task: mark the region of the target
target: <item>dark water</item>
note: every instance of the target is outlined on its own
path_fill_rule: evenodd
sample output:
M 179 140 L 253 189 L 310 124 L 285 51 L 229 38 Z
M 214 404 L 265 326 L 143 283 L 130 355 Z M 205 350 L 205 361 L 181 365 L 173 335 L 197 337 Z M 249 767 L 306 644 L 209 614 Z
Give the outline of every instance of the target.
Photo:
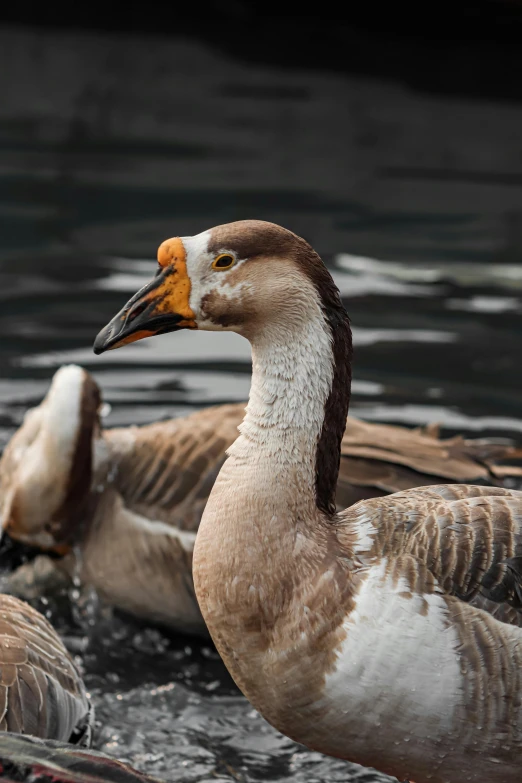
M 27 33 L 0 29 L 0 71 L 11 76 L 0 88 L 0 436 L 3 445 L 29 406 L 40 401 L 55 370 L 64 362 L 80 363 L 94 373 L 106 398 L 106 425 L 141 423 L 183 414 L 196 406 L 246 399 L 250 378 L 249 345 L 236 335 L 179 333 L 148 341 L 97 358 L 91 352 L 93 337 L 129 296 L 154 273 L 156 247 L 166 236 L 191 234 L 222 222 L 250 217 L 274 220 L 308 237 L 334 273 L 352 319 L 356 352 L 352 412 L 367 419 L 416 425 L 439 421 L 447 431 L 522 442 L 521 356 L 522 266 L 522 106 L 449 101 L 410 92 L 398 84 L 240 64 L 194 42 Z M 53 617 L 82 657 L 100 722 L 96 746 L 172 780 L 375 781 L 382 779 L 333 760 L 305 751 L 271 730 L 236 692 L 214 652 L 191 639 L 169 639 L 120 619 L 87 622 L 89 643 L 78 623 L 54 613 Z

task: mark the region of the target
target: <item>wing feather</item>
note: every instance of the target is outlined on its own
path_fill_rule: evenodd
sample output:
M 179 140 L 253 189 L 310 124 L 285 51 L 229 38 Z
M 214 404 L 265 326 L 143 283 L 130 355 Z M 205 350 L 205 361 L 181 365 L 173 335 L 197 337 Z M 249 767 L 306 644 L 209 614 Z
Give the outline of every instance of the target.
M 522 625 L 522 492 L 503 488 L 456 484 L 425 487 L 397 493 L 384 499 L 378 498 L 360 503 L 340 515 L 339 537 L 343 545 L 354 547 L 356 555 L 365 563 L 377 558 L 386 558 L 397 563 L 404 556 L 411 556 L 420 573 L 428 572 L 441 592 L 484 610 L 503 622 L 513 625 Z M 432 591 L 429 585 L 420 585 L 418 589 Z
M 0 595 L 0 728 L 13 732 L 30 734 L 44 738 L 68 740 L 76 727 L 84 721 L 89 711 L 89 704 L 81 678 L 65 647 L 52 627 L 36 610 L 18 599 L 7 595 Z

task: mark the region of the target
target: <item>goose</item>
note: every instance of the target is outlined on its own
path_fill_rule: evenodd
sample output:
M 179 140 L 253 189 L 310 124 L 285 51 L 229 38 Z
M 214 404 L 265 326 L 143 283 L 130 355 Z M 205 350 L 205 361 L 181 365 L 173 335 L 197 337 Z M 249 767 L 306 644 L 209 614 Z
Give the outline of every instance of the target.
M 522 491 L 472 485 L 434 485 L 361 501 L 345 511 L 336 511 L 335 490 L 350 393 L 351 335 L 349 320 L 336 287 L 320 257 L 306 241 L 283 227 L 250 219 L 218 226 L 197 235 L 171 238 L 159 246 L 157 273 L 95 337 L 95 354 L 155 335 L 182 329 L 235 331 L 250 340 L 252 351 L 252 383 L 245 418 L 210 493 L 198 531 L 193 557 L 194 583 L 199 606 L 217 649 L 240 690 L 265 719 L 283 734 L 315 751 L 349 760 L 416 783 L 514 783 L 520 780 L 522 761 Z
M 199 440 L 190 438 L 191 425 L 178 419 L 143 428 L 100 429 L 99 413 L 101 396 L 96 382 L 83 368 L 72 365 L 59 369 L 42 404 L 27 412 L 23 424 L 5 448 L 0 465 L 0 511 L 4 536 L 51 552 L 53 559 L 42 555 L 2 579 L 3 590 L 30 598 L 46 593 L 50 585 L 65 587 L 72 579 L 87 587 L 94 587 L 103 601 L 138 617 L 171 626 L 188 633 L 206 633 L 194 593 L 191 566 L 195 524 L 203 488 L 218 453 L 234 435 L 225 410 L 211 429 L 199 421 L 199 434 L 205 438 L 205 450 L 199 457 L 190 447 L 197 449 Z
M 32 735 L 40 738 L 74 742 L 81 745 L 89 745 L 92 731 L 93 713 L 80 675 L 63 643 L 50 623 L 37 611 L 28 604 L 13 596 L 1 594 L 0 599 L 0 731 Z
M 30 600 L 70 587 L 74 579 L 85 589 L 93 588 L 105 603 L 149 622 L 157 622 L 178 631 L 205 635 L 206 629 L 195 597 L 191 573 L 195 535 L 209 493 L 243 417 L 246 403 L 214 406 L 186 416 L 137 427 L 102 428 L 99 414 L 103 394 L 91 373 L 75 364 L 58 369 L 42 402 L 28 411 L 0 458 L 0 515 L 5 533 L 12 538 L 46 551 L 1 579 L 3 590 Z M 504 477 L 522 475 L 521 467 L 497 463 L 518 455 L 516 448 L 457 437 L 441 440 L 433 429 L 414 431 L 403 427 L 368 423 L 349 417 L 341 446 L 341 461 L 335 501 L 341 509 L 359 500 L 438 481 L 499 483 Z

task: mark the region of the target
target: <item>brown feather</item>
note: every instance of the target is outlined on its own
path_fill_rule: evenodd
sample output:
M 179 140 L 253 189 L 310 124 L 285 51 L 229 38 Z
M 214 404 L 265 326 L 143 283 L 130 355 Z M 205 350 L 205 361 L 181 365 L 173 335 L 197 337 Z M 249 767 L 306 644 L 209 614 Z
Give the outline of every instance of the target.
M 85 720 L 89 709 L 88 701 L 81 678 L 66 649 L 51 625 L 36 610 L 12 596 L 0 595 L 0 729 L 31 734 L 44 738 L 68 740 L 76 727 Z
M 237 436 L 237 428 L 244 414 L 244 405 L 226 405 L 197 412 L 188 417 L 159 422 L 148 426 L 106 430 L 104 436 L 111 447 L 113 475 L 111 481 L 113 487 L 120 495 L 127 509 L 149 518 L 172 524 L 183 530 L 196 530 L 200 520 L 200 514 L 192 514 L 192 505 L 202 499 L 206 501 L 210 489 L 225 458 L 225 451 Z
M 412 556 L 415 562 L 424 565 L 446 594 L 495 614 L 496 618 L 514 625 L 522 625 L 522 492 L 501 488 L 457 484 L 425 487 L 398 493 L 391 497 L 363 502 L 339 515 L 339 521 L 359 519 L 369 520 L 376 532 L 368 556 L 395 560 L 404 556 Z M 340 524 L 339 532 L 340 540 L 348 547 L 349 525 Z
M 104 436 L 112 447 L 115 472 L 112 482 L 129 510 L 189 530 L 196 530 L 208 495 L 226 456 L 225 452 L 237 436 L 237 429 L 243 418 L 246 403 L 210 407 L 186 417 L 139 427 L 105 430 Z M 403 427 L 369 423 L 348 416 L 346 431 L 341 444 L 341 459 L 337 490 L 337 504 L 346 507 L 353 496 L 355 500 L 441 482 L 479 482 L 498 485 L 497 469 L 503 478 L 522 475 L 522 467 L 514 465 L 495 466 L 493 462 L 508 459 L 516 450 L 509 446 L 456 438 L 444 439 Z M 129 434 L 133 445 L 129 448 Z

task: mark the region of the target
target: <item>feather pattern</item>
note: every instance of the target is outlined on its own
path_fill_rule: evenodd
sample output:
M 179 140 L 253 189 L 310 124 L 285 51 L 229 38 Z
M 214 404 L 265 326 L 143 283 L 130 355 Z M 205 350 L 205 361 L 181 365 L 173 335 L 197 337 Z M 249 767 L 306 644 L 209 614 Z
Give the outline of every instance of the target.
M 348 546 L 349 531 L 352 524 L 365 532 L 365 544 L 357 549 L 357 556 L 370 563 L 376 559 L 385 557 L 397 564 L 410 562 L 423 565 L 426 571 L 416 569 L 409 572 L 404 564 L 405 575 L 417 592 L 427 590 L 430 582 L 447 595 L 486 610 L 502 621 L 517 626 L 522 625 L 522 492 L 502 488 L 467 485 L 441 485 L 400 492 L 389 498 L 362 502 L 339 515 L 339 540 L 342 546 Z
M 226 457 L 226 451 L 236 439 L 239 426 L 244 417 L 246 402 L 207 408 L 186 417 L 139 427 L 104 430 L 104 437 L 111 447 L 114 486 L 130 510 L 184 529 L 196 531 L 209 493 Z M 445 482 L 477 482 L 494 485 L 499 483 L 495 470 L 503 468 L 503 477 L 522 477 L 522 467 L 516 464 L 499 466 L 499 462 L 520 457 L 518 450 L 506 445 L 464 439 L 460 436 L 442 439 L 435 434 L 397 426 L 368 423 L 349 416 L 341 446 L 341 457 L 336 499 L 338 506 L 345 507 L 362 498 L 383 495 L 414 487 Z
M 244 405 L 225 405 L 196 412 L 188 417 L 173 419 L 145 426 L 104 430 L 104 436 L 111 454 L 109 468 L 110 484 L 120 495 L 124 504 L 128 510 L 175 526 L 182 530 L 196 530 L 210 490 L 226 456 L 226 450 L 236 438 L 238 426 L 244 414 Z
M 185 417 L 140 427 L 107 429 L 103 434 L 111 453 L 111 483 L 129 510 L 186 530 L 196 531 L 212 486 L 226 458 L 226 451 L 237 437 L 237 430 L 244 416 L 246 402 L 207 408 Z M 496 463 L 521 456 L 515 448 L 504 445 L 464 439 L 460 436 L 443 440 L 435 434 L 396 426 L 368 423 L 349 416 L 341 446 L 341 457 L 336 499 L 338 507 L 346 507 L 361 499 L 440 482 L 477 482 L 494 485 L 499 483 L 495 470 L 502 467 L 504 477 L 522 477 L 522 467 L 515 464 L 501 466 Z
M 0 730 L 65 741 L 70 739 L 74 731 L 88 721 L 90 707 L 82 680 L 66 649 L 51 625 L 33 608 L 16 598 L 8 595 L 0 595 Z

